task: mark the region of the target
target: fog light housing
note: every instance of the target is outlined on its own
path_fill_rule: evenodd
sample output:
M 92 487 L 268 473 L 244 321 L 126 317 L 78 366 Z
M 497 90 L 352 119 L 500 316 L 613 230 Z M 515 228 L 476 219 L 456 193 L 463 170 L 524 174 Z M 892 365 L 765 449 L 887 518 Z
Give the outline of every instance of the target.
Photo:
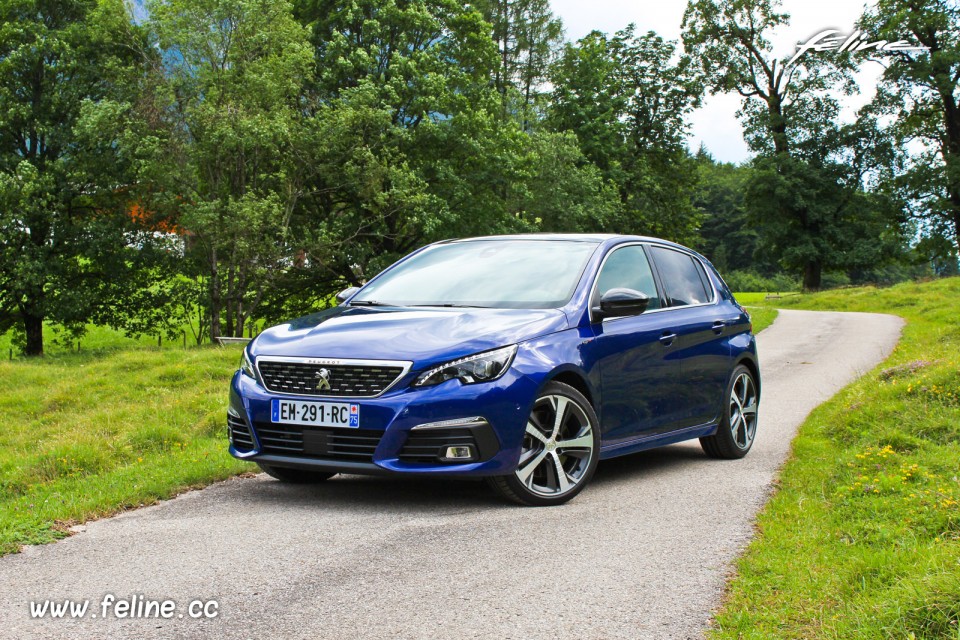
M 470 445 L 457 445 L 453 446 L 447 446 L 440 460 L 449 461 L 469 461 L 475 459 L 475 453 L 474 448 Z

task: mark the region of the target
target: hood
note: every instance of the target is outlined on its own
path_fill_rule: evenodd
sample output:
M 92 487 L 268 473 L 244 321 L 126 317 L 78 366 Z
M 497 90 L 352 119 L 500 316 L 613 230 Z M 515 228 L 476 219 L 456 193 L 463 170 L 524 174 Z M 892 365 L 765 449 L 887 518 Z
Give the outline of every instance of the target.
M 256 338 L 251 347 L 253 356 L 261 355 L 393 360 L 414 361 L 414 369 L 439 363 L 566 329 L 568 324 L 565 314 L 555 309 L 475 309 L 453 308 L 416 309 L 397 307 L 335 307 L 266 330 Z

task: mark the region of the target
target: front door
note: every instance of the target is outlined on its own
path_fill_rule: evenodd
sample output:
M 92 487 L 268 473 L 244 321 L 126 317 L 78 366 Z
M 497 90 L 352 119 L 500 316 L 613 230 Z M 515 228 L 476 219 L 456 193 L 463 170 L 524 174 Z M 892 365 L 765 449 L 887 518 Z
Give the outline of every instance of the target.
M 603 446 L 611 446 L 658 433 L 673 423 L 680 408 L 676 402 L 677 385 L 682 385 L 680 363 L 677 357 L 675 335 L 664 323 L 671 313 L 650 313 L 662 307 L 662 301 L 643 245 L 627 245 L 613 250 L 602 266 L 591 301 L 592 308 L 598 306 L 600 297 L 611 288 L 628 288 L 647 294 L 651 299 L 647 312 L 638 316 L 611 318 L 593 324 L 594 339 L 591 344 L 592 355 L 600 368 L 601 394 L 600 412 Z

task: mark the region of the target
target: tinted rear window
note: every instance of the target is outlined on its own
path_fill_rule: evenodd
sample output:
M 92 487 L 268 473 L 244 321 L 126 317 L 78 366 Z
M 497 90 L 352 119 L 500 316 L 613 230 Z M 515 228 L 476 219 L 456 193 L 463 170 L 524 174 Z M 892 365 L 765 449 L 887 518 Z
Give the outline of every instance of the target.
M 651 248 L 661 276 L 669 306 L 682 306 L 709 302 L 712 297 L 705 286 L 706 276 L 703 272 L 702 267 L 690 255 L 670 249 L 655 246 Z

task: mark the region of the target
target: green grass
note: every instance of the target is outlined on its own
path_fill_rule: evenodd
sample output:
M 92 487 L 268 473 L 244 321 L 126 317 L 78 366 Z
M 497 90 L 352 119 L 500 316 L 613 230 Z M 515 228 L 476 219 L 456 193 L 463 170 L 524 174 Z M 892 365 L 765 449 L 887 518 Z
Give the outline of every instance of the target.
M 751 319 L 754 333 L 758 333 L 772 324 L 777 316 L 777 310 L 765 307 L 748 307 Z
M 750 306 L 762 305 L 766 303 L 766 295 L 772 295 L 765 292 L 740 292 L 734 294 L 735 298 L 741 305 Z
M 745 306 L 750 314 L 753 326 L 753 332 L 756 334 L 771 325 L 777 316 L 777 310 L 771 307 L 763 306 L 766 302 L 766 296 L 771 295 L 765 292 L 742 292 L 734 294 L 736 299 L 740 304 Z
M 251 470 L 251 465 L 234 460 L 226 451 L 225 412 L 228 381 L 238 362 L 240 347 L 209 347 L 188 349 L 118 348 L 114 342 L 105 353 L 61 354 L 36 360 L 0 361 L 0 409 L 4 422 L 0 434 L 0 554 L 17 551 L 21 545 L 43 543 L 65 536 L 69 525 L 170 497 L 181 491 Z
M 80 353 L 100 353 L 125 348 L 152 346 L 157 346 L 157 337 L 142 336 L 138 338 L 132 338 L 125 336 L 122 332 L 106 327 L 90 325 L 87 330 L 87 334 L 80 339 Z M 44 324 L 44 346 L 45 354 L 49 356 L 60 356 L 77 352 L 77 341 L 71 341 L 68 345 L 63 338 L 65 334 L 48 324 Z M 0 359 L 9 361 L 10 351 L 12 347 L 14 360 L 22 357 L 16 347 L 12 343 L 12 331 L 0 335 Z M 182 341 L 170 344 L 165 341 L 163 347 L 183 345 Z M 188 335 L 188 340 L 193 339 Z
M 922 284 L 908 283 L 885 289 L 860 288 L 768 301 L 780 307 L 825 310 L 887 312 L 907 319 L 902 339 L 889 359 L 813 412 L 794 441 L 792 454 L 781 473 L 777 491 L 757 520 L 757 535 L 739 562 L 723 608 L 717 613 L 713 638 L 893 638 L 960 639 L 960 320 L 960 279 L 954 278 Z

